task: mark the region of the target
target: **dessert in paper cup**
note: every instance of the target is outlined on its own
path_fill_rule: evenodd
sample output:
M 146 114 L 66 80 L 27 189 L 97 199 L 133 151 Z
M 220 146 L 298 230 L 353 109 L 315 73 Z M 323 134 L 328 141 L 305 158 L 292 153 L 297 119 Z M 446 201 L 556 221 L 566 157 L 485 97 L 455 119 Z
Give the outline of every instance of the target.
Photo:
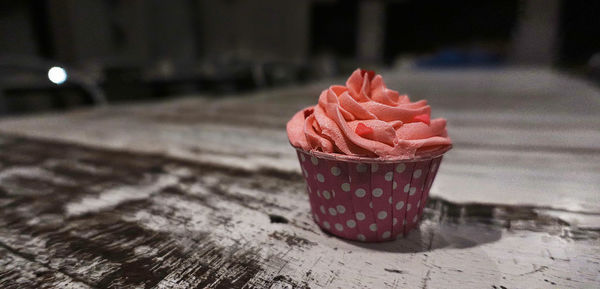
M 447 134 L 445 119 L 430 119 L 431 108 L 425 100 L 411 102 L 408 97 L 386 87 L 381 76 L 358 68 L 348 79 L 345 86 L 333 85 L 321 93 L 317 104 L 297 112 L 287 124 L 287 132 L 290 143 L 297 151 L 302 173 L 305 178 L 314 221 L 324 230 L 342 238 L 365 242 L 376 242 L 392 240 L 405 235 L 419 224 L 431 187 L 443 156 L 451 147 L 451 141 Z

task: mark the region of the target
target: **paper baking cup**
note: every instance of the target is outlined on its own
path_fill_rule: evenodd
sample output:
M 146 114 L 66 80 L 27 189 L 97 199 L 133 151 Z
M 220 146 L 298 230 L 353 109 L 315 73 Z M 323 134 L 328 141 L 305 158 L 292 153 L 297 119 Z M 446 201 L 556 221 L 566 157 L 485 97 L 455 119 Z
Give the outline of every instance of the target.
M 322 229 L 334 235 L 347 239 L 365 242 L 376 242 L 392 240 L 405 235 L 419 224 L 430 190 L 444 153 L 451 148 L 447 147 L 443 149 L 408 160 L 378 160 L 317 152 L 307 152 L 297 148 L 297 152 L 303 174 L 307 183 L 307 188 L 314 220 Z

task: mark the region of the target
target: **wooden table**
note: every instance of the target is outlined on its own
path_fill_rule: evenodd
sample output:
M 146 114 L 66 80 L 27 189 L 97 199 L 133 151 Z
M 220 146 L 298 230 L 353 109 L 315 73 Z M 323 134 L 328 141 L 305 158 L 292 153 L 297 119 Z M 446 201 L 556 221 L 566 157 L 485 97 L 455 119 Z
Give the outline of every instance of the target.
M 297 110 L 314 102 L 326 82 L 226 98 L 184 97 L 161 103 L 121 105 L 0 121 L 0 288 L 596 288 L 600 287 L 600 92 L 596 87 L 565 75 L 543 70 L 496 70 L 492 71 L 400 71 L 383 73 L 389 86 L 431 102 L 435 116 L 446 116 L 455 147 L 445 158 L 431 194 L 420 229 L 404 239 L 386 243 L 368 244 L 345 241 L 325 234 L 313 223 L 294 151 L 288 145 L 284 128 L 286 120 Z

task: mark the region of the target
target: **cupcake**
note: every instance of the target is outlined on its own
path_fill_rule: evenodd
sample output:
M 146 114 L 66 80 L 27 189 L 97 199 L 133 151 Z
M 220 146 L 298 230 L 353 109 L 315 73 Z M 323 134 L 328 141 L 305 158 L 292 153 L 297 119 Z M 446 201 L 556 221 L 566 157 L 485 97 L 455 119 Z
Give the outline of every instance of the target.
M 296 113 L 287 124 L 287 132 L 290 143 L 297 150 L 302 172 L 305 178 L 314 221 L 324 230 L 342 238 L 366 242 L 387 241 L 405 235 L 418 225 L 431 187 L 444 153 L 451 149 L 451 141 L 447 134 L 445 119 L 430 119 L 431 108 L 425 100 L 411 102 L 408 97 L 386 87 L 381 76 L 371 71 L 356 69 L 348 79 L 345 86 L 333 85 L 321 92 L 317 105 L 308 107 Z

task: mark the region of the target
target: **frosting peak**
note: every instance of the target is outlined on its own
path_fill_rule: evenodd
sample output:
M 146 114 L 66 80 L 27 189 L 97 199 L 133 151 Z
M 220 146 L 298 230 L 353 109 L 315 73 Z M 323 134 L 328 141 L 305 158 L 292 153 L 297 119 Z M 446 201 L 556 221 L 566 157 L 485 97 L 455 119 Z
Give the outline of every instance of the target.
M 390 158 L 395 157 L 413 158 L 418 151 L 452 144 L 446 132 L 446 119 L 430 119 L 431 108 L 425 100 L 411 102 L 407 95 L 401 95 L 396 91 L 387 88 L 381 76 L 372 71 L 356 69 L 346 82 L 346 86 L 334 85 L 322 91 L 317 104 L 302 110 L 295 114 L 287 124 L 287 134 L 292 145 L 307 151 L 314 150 L 330 153 L 338 153 L 355 156 Z

